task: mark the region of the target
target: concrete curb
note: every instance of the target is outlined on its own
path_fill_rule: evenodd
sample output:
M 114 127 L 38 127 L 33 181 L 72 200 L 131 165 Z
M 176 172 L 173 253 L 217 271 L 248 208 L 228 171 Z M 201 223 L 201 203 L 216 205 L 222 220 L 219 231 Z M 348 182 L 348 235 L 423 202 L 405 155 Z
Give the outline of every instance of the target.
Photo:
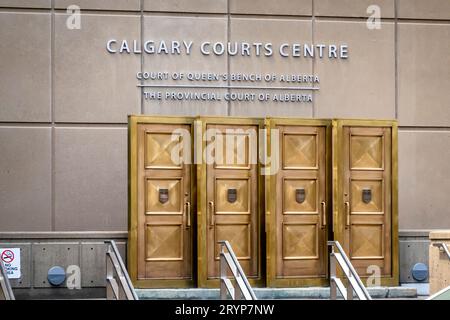
M 194 288 L 190 289 L 135 289 L 140 299 L 176 299 L 199 300 L 215 300 L 219 299 L 220 295 L 219 289 L 209 289 Z M 263 300 L 268 299 L 329 299 L 330 295 L 330 291 L 329 287 L 311 287 L 307 288 L 254 288 L 255 293 L 258 298 Z M 416 288 L 402 287 L 372 287 L 367 289 L 372 298 L 377 299 L 385 299 L 394 298 L 398 299 L 405 298 L 417 298 L 417 292 Z

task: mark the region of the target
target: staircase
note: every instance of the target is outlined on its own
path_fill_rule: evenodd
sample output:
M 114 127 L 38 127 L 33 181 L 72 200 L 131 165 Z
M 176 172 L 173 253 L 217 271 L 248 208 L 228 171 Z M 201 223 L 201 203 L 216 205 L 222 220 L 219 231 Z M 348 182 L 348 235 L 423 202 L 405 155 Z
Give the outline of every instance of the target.
M 342 248 L 338 241 L 331 241 L 327 244 L 332 248 L 330 255 L 331 267 L 330 273 L 331 287 L 291 288 L 251 288 L 236 258 L 230 245 L 227 241 L 221 241 L 220 267 L 221 281 L 221 289 L 204 289 L 200 288 L 182 289 L 137 289 L 136 292 L 139 299 L 176 299 L 199 300 L 213 300 L 224 299 L 228 295 L 235 299 L 234 293 L 240 292 L 239 297 L 243 298 L 247 300 L 263 299 L 340 299 L 349 300 L 355 298 L 361 300 L 382 299 L 406 299 L 417 298 L 417 291 L 415 288 L 397 287 L 377 287 L 365 288 L 359 277 Z M 338 265 L 346 277 L 348 285 L 345 287 L 342 280 L 337 277 L 336 269 Z M 233 287 L 230 280 L 226 276 L 226 267 L 231 269 L 232 273 L 236 280 Z
M 373 287 L 365 288 L 347 257 L 338 242 L 331 241 L 327 244 L 332 247 L 330 255 L 331 266 L 330 275 L 331 287 L 287 288 L 252 288 L 249 283 L 228 241 L 221 241 L 220 266 L 220 275 L 221 285 L 220 289 L 205 289 L 201 288 L 179 289 L 134 289 L 133 285 L 114 241 L 106 241 L 108 248 L 106 254 L 106 261 L 107 265 L 106 272 L 106 298 L 112 300 L 167 299 L 176 300 L 180 299 L 193 300 L 222 300 L 227 298 L 248 300 L 267 299 L 286 299 L 290 300 L 303 299 L 351 299 L 355 298 L 363 300 L 376 299 L 417 299 L 417 289 L 409 287 Z M 0 300 L 14 300 L 14 294 L 9 282 L 3 265 L 0 260 Z M 342 281 L 336 275 L 336 267 L 340 267 L 348 281 Z M 232 278 L 228 276 L 230 270 Z M 347 287 L 342 284 L 347 282 Z

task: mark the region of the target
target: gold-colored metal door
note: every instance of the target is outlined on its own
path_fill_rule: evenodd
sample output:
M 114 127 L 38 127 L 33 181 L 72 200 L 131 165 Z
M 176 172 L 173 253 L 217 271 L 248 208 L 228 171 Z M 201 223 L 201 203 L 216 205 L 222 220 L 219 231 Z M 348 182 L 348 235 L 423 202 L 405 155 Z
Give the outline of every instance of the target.
M 260 278 L 260 220 L 258 170 L 257 157 L 257 140 L 259 125 L 258 121 L 254 120 L 222 118 L 222 119 L 203 118 L 204 162 L 204 175 L 200 175 L 199 184 L 199 201 L 203 203 L 201 212 L 199 212 L 199 255 L 198 259 L 199 277 L 199 286 L 203 287 L 218 286 L 220 248 L 218 241 L 225 240 L 229 241 L 246 275 L 250 281 Z
M 137 287 L 154 287 L 189 286 L 193 285 L 193 230 L 194 230 L 192 173 L 191 154 L 191 139 L 192 123 L 185 119 L 149 118 L 138 117 L 132 119 L 131 142 L 131 148 L 135 148 L 136 153 L 132 153 L 131 162 L 131 190 L 130 195 L 136 199 L 131 199 L 132 211 L 130 237 L 130 272 Z
M 267 177 L 269 188 L 266 188 L 266 200 L 268 204 L 266 213 L 267 251 L 267 283 L 271 287 L 325 285 L 327 281 L 328 253 L 327 255 L 329 194 L 327 174 L 329 174 L 327 169 L 331 155 L 329 148 L 330 128 L 331 121 L 311 120 L 272 119 L 266 122 L 270 130 L 270 144 L 272 152 L 278 152 L 278 157 L 271 155 L 272 160 L 279 158 L 279 165 L 272 163 L 273 168 L 278 167 L 278 171 Z
M 334 122 L 334 141 L 335 155 L 334 164 L 337 181 L 335 193 L 335 239 L 340 241 L 359 275 L 363 278 L 371 276 L 376 277 L 381 276 L 381 285 L 398 285 L 398 256 L 397 249 L 398 243 L 397 228 L 397 182 L 396 178 L 397 166 L 397 128 L 395 122 L 343 120 Z

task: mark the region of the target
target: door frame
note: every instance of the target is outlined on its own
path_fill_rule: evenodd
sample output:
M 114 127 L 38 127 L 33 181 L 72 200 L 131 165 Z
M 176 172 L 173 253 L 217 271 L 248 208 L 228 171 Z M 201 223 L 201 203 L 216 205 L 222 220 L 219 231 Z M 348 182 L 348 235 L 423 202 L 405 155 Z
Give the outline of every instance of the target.
M 290 278 L 292 277 L 276 279 L 276 265 L 277 261 L 276 256 L 277 241 L 276 228 L 276 199 L 272 198 L 280 196 L 276 191 L 277 175 L 265 175 L 266 187 L 265 193 L 266 209 L 266 222 L 265 226 L 266 234 L 266 262 L 267 266 L 266 275 L 267 287 L 295 287 L 318 286 L 329 286 L 329 281 L 328 254 L 325 260 L 327 274 L 326 278 L 306 278 L 302 277 Z M 326 154 L 325 161 L 326 172 L 325 174 L 326 180 L 324 184 L 326 187 L 326 202 L 331 205 L 331 191 L 329 186 L 331 185 L 331 129 L 332 121 L 324 119 L 304 119 L 282 118 L 266 118 L 265 125 L 267 130 L 268 150 L 271 150 L 270 132 L 276 125 L 287 126 L 325 127 L 325 150 Z M 331 222 L 330 210 L 331 206 L 327 204 L 327 220 Z M 331 239 L 331 232 L 330 223 L 328 223 L 327 231 L 327 238 Z
M 207 182 L 207 165 L 203 158 L 203 153 L 206 148 L 206 142 L 203 138 L 203 135 L 206 131 L 207 124 L 230 125 L 256 125 L 258 129 L 263 129 L 265 119 L 255 118 L 225 117 L 216 117 L 200 116 L 195 121 L 195 145 L 198 146 L 201 142 L 201 148 L 196 148 L 197 163 L 200 155 L 202 162 L 197 164 L 197 237 L 197 279 L 199 288 L 216 288 L 220 286 L 220 279 L 208 279 L 207 270 L 208 259 L 207 252 L 207 243 L 206 243 L 208 223 L 207 218 L 208 215 L 206 186 Z M 264 208 L 263 198 L 264 194 L 264 181 L 260 174 L 260 162 L 258 161 L 257 165 L 258 175 L 257 173 L 258 189 L 258 210 L 257 214 L 258 222 L 258 267 L 258 278 L 248 279 L 250 284 L 256 287 L 260 287 L 264 285 L 264 273 L 262 261 L 262 255 L 265 251 L 263 244 Z M 259 134 L 257 131 L 257 138 Z
M 345 216 L 343 208 L 343 187 L 344 167 L 340 165 L 342 157 L 343 147 L 343 133 L 344 127 L 386 127 L 391 128 L 391 223 L 391 276 L 381 276 L 381 286 L 398 286 L 399 282 L 399 264 L 398 241 L 398 124 L 396 120 L 364 120 L 342 119 L 335 119 L 332 121 L 333 169 L 333 225 L 334 239 L 343 244 L 345 233 Z M 364 280 L 368 277 L 360 277 Z
M 196 228 L 192 227 L 192 255 L 191 259 L 192 263 L 192 279 L 138 279 L 138 196 L 138 124 L 191 124 L 191 155 L 193 155 L 194 147 L 194 117 L 149 116 L 141 115 L 129 115 L 128 118 L 128 209 L 128 227 L 127 260 L 127 268 L 132 282 L 135 288 L 176 288 L 195 287 L 196 279 L 196 232 Z M 193 220 L 192 226 L 195 226 L 196 198 L 196 191 L 194 163 L 191 163 L 191 197 L 192 201 L 191 208 L 191 216 Z

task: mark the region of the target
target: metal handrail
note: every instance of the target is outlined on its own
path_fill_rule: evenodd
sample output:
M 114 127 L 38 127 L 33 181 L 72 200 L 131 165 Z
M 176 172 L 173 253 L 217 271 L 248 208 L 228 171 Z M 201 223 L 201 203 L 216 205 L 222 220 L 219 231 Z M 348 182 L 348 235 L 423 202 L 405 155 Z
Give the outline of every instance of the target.
M 228 241 L 217 241 L 221 245 L 220 258 L 220 298 L 224 301 L 227 297 L 227 292 L 233 300 L 238 300 L 242 298 L 245 300 L 258 300 L 239 262 L 238 261 L 232 248 Z M 227 267 L 230 269 L 235 279 L 235 284 L 233 285 L 231 280 L 227 277 Z M 226 247 L 227 253 L 225 250 Z
M 108 244 L 108 248 L 106 252 L 106 276 L 107 296 L 107 300 L 138 300 L 138 297 L 135 291 L 132 283 L 119 252 L 114 240 L 108 240 L 104 242 Z
M 15 300 L 15 297 L 10 284 L 9 279 L 5 270 L 3 263 L 4 262 L 0 260 L 0 300 Z
M 328 246 L 331 246 L 330 261 L 330 298 L 334 300 L 337 298 L 337 290 L 339 290 L 345 300 L 352 300 L 354 291 L 359 300 L 372 300 L 372 299 L 356 271 L 338 241 L 328 241 Z M 341 280 L 336 275 L 336 262 L 338 263 L 349 281 L 346 289 Z M 333 251 L 335 247 L 338 252 Z
M 439 242 L 437 243 L 433 243 L 433 246 L 438 247 L 442 253 L 443 252 L 446 253 L 446 254 L 450 261 L 450 251 L 446 243 Z

